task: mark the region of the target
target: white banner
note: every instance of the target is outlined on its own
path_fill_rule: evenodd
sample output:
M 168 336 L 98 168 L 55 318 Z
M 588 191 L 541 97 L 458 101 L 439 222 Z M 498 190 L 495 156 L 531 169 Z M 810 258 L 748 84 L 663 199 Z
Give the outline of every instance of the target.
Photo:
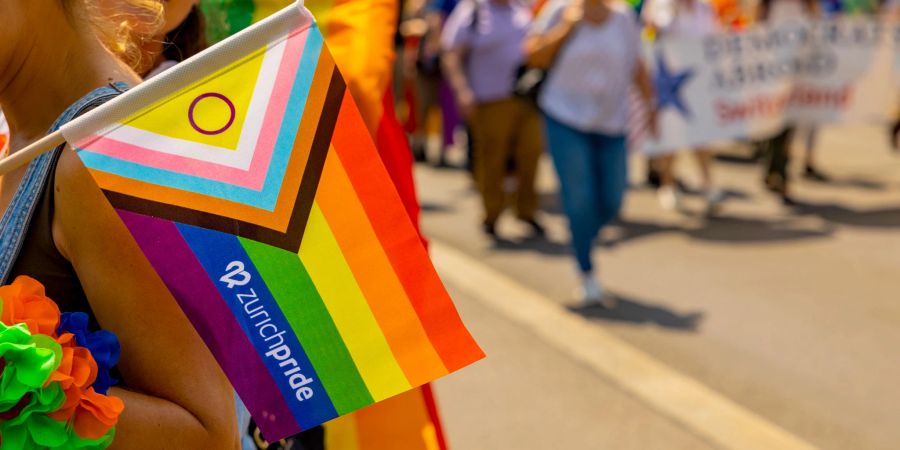
M 845 19 L 832 22 L 791 22 L 772 27 L 759 27 L 739 33 L 716 34 L 701 38 L 675 38 L 662 40 L 646 47 L 646 59 L 657 89 L 660 131 L 659 139 L 648 138 L 644 143 L 644 152 L 656 154 L 688 149 L 718 142 L 749 138 L 764 138 L 791 124 L 806 125 L 859 122 L 883 123 L 891 117 L 898 106 L 898 55 L 900 28 L 871 20 Z

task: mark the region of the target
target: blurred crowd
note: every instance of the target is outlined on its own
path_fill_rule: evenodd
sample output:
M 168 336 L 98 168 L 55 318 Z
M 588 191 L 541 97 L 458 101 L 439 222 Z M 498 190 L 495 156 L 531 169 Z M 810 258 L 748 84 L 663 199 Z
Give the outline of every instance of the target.
M 618 215 L 626 189 L 628 150 L 647 136 L 658 133 L 654 84 L 643 59 L 643 44 L 650 41 L 744 30 L 762 23 L 777 25 L 794 19 L 815 20 L 852 16 L 866 16 L 895 22 L 900 14 L 900 0 L 634 0 L 623 2 L 609 0 L 472 0 L 407 0 L 402 8 L 398 44 L 401 48 L 396 90 L 416 161 L 425 162 L 430 157 L 438 167 L 447 166 L 449 149 L 466 149 L 466 163 L 483 202 L 482 231 L 497 239 L 497 220 L 510 202 L 517 217 L 538 236 L 544 236 L 534 178 L 543 152 L 548 152 L 559 181 L 562 204 L 569 223 L 573 250 L 582 281 L 575 292 L 582 302 L 610 306 L 592 260 L 592 247 L 602 228 Z M 829 180 L 816 161 L 816 128 L 790 126 L 752 143 L 751 148 L 764 167 L 763 184 L 787 205 L 794 205 L 789 182 L 790 146 L 797 137 L 803 142 L 802 176 L 822 183 Z M 661 208 L 678 211 L 683 187 L 675 170 L 676 153 L 649 158 L 647 182 L 656 188 Z M 708 214 L 716 214 L 726 196 L 715 182 L 712 151 L 707 148 L 682 149 L 699 165 Z M 900 121 L 888 130 L 895 150 Z M 433 142 L 439 142 L 437 151 L 425 151 Z M 507 201 L 509 191 L 514 191 L 513 202 Z

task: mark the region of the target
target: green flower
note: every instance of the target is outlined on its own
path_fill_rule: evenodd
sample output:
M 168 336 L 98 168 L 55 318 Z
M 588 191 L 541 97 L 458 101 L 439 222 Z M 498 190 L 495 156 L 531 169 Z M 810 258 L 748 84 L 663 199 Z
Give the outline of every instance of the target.
M 59 366 L 62 355 L 61 347 L 51 337 L 42 335 L 31 336 L 25 324 L 10 326 L 0 323 L 0 360 L 3 364 L 2 371 L 0 375 L 0 413 L 8 412 L 13 408 L 19 406 L 26 394 L 36 391 L 42 388 L 49 378 L 52 372 Z

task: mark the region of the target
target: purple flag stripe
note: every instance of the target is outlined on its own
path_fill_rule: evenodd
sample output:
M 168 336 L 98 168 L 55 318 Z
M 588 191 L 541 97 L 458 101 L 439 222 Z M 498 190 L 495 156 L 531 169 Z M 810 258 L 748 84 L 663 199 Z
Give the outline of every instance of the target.
M 256 419 L 263 434 L 269 436 L 289 436 L 301 431 L 275 383 L 260 357 L 190 248 L 172 222 L 125 211 L 117 210 L 120 216 L 153 266 L 180 304 L 182 309 L 215 357 L 244 403 Z

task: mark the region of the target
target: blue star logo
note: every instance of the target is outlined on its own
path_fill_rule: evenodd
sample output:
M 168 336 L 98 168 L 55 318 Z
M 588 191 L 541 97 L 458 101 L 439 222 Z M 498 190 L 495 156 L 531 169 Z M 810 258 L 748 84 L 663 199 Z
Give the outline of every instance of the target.
M 682 97 L 681 92 L 685 85 L 695 73 L 690 69 L 681 72 L 675 73 L 667 67 L 661 51 L 656 54 L 656 70 L 654 82 L 657 96 L 657 106 L 659 110 L 663 109 L 670 106 L 676 109 L 686 118 L 691 118 L 691 112 L 687 107 Z

